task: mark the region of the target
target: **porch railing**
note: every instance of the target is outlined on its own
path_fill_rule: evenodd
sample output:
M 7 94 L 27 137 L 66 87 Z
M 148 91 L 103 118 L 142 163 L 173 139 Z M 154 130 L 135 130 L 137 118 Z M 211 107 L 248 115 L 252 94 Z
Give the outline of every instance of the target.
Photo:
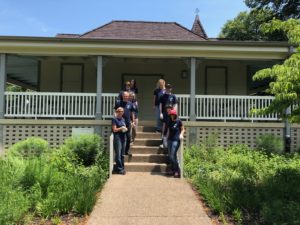
M 196 119 L 201 120 L 201 119 L 210 120 L 252 120 L 268 120 L 272 121 L 279 120 L 279 118 L 277 114 L 260 115 L 251 113 L 251 110 L 255 108 L 260 109 L 264 108 L 270 105 L 274 98 L 275 97 L 269 96 L 233 96 L 225 95 L 227 96 L 215 95 L 195 95 L 195 103 Z M 178 95 L 178 106 L 179 116 L 184 119 L 188 117 L 189 113 L 190 97 L 189 95 Z
M 53 118 L 95 118 L 96 104 L 96 93 L 64 93 L 42 92 L 5 92 L 5 117 L 12 117 Z M 260 109 L 268 106 L 273 101 L 274 97 L 270 96 L 232 96 L 210 95 L 196 95 L 195 103 L 196 119 L 201 120 L 226 120 L 265 120 L 274 121 L 279 119 L 277 114 L 262 115 L 252 114 L 249 112 L 254 108 Z M 114 110 L 113 108 L 118 95 L 114 93 L 102 93 L 102 117 L 105 119 L 112 118 Z M 190 115 L 190 95 L 182 95 L 178 94 L 178 109 L 179 117 L 182 119 L 188 120 Z

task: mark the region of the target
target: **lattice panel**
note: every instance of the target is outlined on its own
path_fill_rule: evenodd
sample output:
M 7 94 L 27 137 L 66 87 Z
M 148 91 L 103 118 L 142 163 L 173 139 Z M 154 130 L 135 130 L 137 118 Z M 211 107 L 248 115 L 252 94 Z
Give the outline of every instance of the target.
M 92 128 L 92 126 L 75 126 L 53 125 L 5 125 L 4 128 L 4 145 L 6 149 L 12 145 L 16 143 L 29 137 L 40 137 L 48 141 L 51 147 L 56 147 L 64 143 L 65 139 L 72 135 L 72 128 Z M 110 133 L 110 126 L 103 126 L 102 132 L 102 136 L 104 140 L 104 147 L 108 147 L 108 140 Z
M 109 150 L 109 140 L 111 133 L 111 126 L 102 126 L 102 132 L 103 144 L 105 149 Z
M 233 144 L 239 143 L 240 144 L 246 144 L 250 147 L 256 147 L 255 140 L 256 142 L 256 138 L 262 135 L 267 134 L 272 134 L 276 136 L 283 137 L 283 129 L 281 128 L 244 128 L 222 127 L 198 127 L 197 130 L 197 141 L 200 142 L 206 139 L 212 134 L 217 134 L 218 136 L 217 142 L 219 146 L 222 146 L 227 147 Z
M 300 128 L 291 128 L 291 151 L 299 151 L 300 149 Z

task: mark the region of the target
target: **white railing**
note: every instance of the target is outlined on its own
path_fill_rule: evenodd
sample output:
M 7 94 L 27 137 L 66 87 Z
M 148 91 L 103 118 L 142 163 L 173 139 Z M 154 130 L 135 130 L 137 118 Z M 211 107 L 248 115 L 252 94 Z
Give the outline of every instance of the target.
M 5 92 L 5 117 L 17 117 L 52 118 L 75 118 L 79 117 L 84 118 L 95 118 L 96 94 L 92 93 L 64 93 L 42 92 Z
M 176 95 L 178 102 L 177 106 L 178 114 L 180 118 L 181 119 L 188 120 L 190 115 L 190 95 L 186 94 L 182 94 L 180 95 Z
M 113 118 L 114 111 L 114 107 L 118 96 L 118 94 L 112 93 L 102 93 L 102 116 L 104 119 Z
M 95 118 L 96 106 L 96 93 L 64 93 L 42 92 L 5 92 L 5 117 L 20 117 L 43 118 Z M 232 96 L 210 95 L 196 95 L 195 102 L 196 119 L 201 120 L 251 120 L 268 120 L 272 121 L 279 120 L 278 115 L 276 114 L 263 115 L 251 114 L 251 109 L 255 108 L 259 109 L 268 107 L 275 97 L 269 96 Z M 102 116 L 105 120 L 113 117 L 114 107 L 118 94 L 112 93 L 102 93 Z M 178 99 L 178 103 L 177 110 L 181 119 L 188 120 L 190 115 L 190 95 L 176 95 Z
M 269 96 L 214 96 L 196 95 L 196 111 L 197 119 L 212 119 L 235 120 L 278 120 L 278 114 L 260 115 L 251 113 L 251 109 L 261 109 L 266 107 L 270 105 L 274 98 L 275 97 Z
M 274 98 L 275 97 L 269 96 L 232 96 L 210 95 L 196 95 L 195 102 L 196 119 L 201 120 L 201 119 L 210 120 L 252 120 L 267 120 L 272 121 L 279 120 L 278 114 L 261 115 L 255 114 L 251 114 L 251 110 L 255 108 L 260 109 L 264 108 L 270 105 Z M 178 105 L 179 117 L 183 119 L 188 118 L 189 114 L 190 95 L 178 95 Z

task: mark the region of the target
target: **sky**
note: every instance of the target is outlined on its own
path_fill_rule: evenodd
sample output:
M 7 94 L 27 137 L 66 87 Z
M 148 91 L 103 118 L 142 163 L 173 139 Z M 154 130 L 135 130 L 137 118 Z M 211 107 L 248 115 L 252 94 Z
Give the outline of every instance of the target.
M 217 37 L 226 21 L 232 19 L 237 16 L 239 12 L 247 10 L 243 0 L 0 0 L 0 36 L 43 36 L 52 37 L 59 33 L 70 33 L 81 34 L 115 20 L 151 21 L 170 22 L 176 22 L 184 26 L 189 29 L 191 29 L 195 16 L 195 12 L 198 7 L 201 22 L 209 38 Z

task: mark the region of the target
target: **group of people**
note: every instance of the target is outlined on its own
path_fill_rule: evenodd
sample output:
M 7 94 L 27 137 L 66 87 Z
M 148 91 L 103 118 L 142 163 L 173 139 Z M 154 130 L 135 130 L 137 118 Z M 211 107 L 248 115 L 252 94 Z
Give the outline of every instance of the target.
M 180 177 L 180 170 L 177 158 L 177 152 L 180 146 L 180 143 L 183 138 L 184 131 L 184 127 L 181 120 L 178 118 L 177 109 L 177 98 L 172 92 L 172 84 L 165 84 L 164 79 L 159 79 L 155 91 L 154 89 L 153 107 L 155 111 L 156 123 L 156 127 L 155 131 L 162 134 L 162 141 L 161 148 L 168 148 L 168 154 L 169 162 L 171 165 L 171 169 L 170 174 L 176 177 Z M 135 140 L 136 128 L 138 121 L 138 108 L 137 95 L 138 91 L 135 80 L 125 82 L 124 88 L 120 93 L 114 109 L 115 109 L 115 116 L 112 120 L 112 131 L 114 135 L 115 164 L 113 172 L 125 175 L 124 159 L 124 155 L 130 155 L 130 143 Z

